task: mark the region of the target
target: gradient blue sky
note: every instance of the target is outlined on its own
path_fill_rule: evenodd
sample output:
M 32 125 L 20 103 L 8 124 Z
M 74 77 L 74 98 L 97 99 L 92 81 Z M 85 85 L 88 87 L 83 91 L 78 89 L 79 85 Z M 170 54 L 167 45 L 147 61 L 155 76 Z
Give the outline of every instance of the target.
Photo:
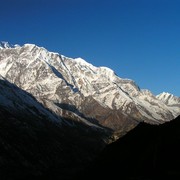
M 47 48 L 47 49 L 73 58 L 77 57 L 81 57 L 96 66 L 106 66 L 114 70 L 119 77 L 132 79 L 143 89 L 150 89 L 155 95 L 164 91 L 180 96 L 180 75 L 179 71 L 180 67 L 180 0 L 0 0 L 0 40 L 9 42 L 13 44 L 17 44 L 32 43 Z

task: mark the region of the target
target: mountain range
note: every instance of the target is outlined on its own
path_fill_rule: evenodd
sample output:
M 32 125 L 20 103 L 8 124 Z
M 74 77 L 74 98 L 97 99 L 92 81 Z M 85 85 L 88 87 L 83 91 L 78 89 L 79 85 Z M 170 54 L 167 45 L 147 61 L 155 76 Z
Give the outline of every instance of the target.
M 106 67 L 96 67 L 81 58 L 71 58 L 49 51 L 43 47 L 39 47 L 33 44 L 16 45 L 12 45 L 6 42 L 0 42 L 0 99 L 1 129 L 0 144 L 2 151 L 0 154 L 0 166 L 3 170 L 0 174 L 5 179 L 21 179 L 29 177 L 34 178 L 46 177 L 57 174 L 57 178 L 61 173 L 61 178 L 67 179 L 77 171 L 82 169 L 84 165 L 93 160 L 104 147 L 120 138 L 136 127 L 139 123 L 145 123 L 153 125 L 158 125 L 175 119 L 180 113 L 180 98 L 168 93 L 164 92 L 156 96 L 152 94 L 149 90 L 143 90 L 132 80 L 119 78 L 114 71 Z M 11 176 L 8 172 L 11 171 Z

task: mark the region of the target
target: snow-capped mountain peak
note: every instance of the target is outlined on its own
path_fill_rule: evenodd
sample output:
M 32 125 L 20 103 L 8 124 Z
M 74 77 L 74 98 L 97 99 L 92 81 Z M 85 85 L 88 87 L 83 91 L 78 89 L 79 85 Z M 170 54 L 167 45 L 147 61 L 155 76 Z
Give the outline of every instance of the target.
M 175 96 L 174 95 L 167 92 L 164 92 L 160 94 L 156 96 L 156 97 L 168 105 L 172 105 L 179 104 L 180 102 L 180 98 Z
M 94 66 L 93 65 L 87 62 L 83 59 L 80 57 L 76 58 L 73 60 L 82 65 L 88 66 L 86 65 L 90 66 Z
M 5 41 L 1 41 L 0 44 L 0 49 L 4 49 L 13 48 L 20 47 L 18 44 L 14 45 L 10 44 L 10 43 Z
M 34 44 L 26 44 L 21 47 L 16 48 L 12 51 L 8 51 L 8 49 L 3 49 L 3 53 L 0 53 L 0 74 L 16 85 L 32 94 L 40 102 L 44 104 L 44 106 L 60 116 L 71 117 L 78 117 L 80 121 L 88 125 L 92 124 L 99 125 L 115 130 L 121 131 L 123 127 L 123 132 L 128 131 L 128 129 L 134 127 L 138 122 L 143 121 L 156 124 L 171 120 L 180 114 L 180 102 L 171 96 L 172 100 L 178 102 L 173 104 L 163 101 L 164 94 L 160 96 L 155 96 L 149 91 L 140 89 L 133 80 L 123 79 L 117 76 L 114 71 L 107 67 L 96 67 L 81 58 L 77 58 L 73 59 L 57 53 L 49 52 L 46 48 L 39 47 Z
M 7 42 L 3 41 L 0 42 L 0 46 L 1 50 L 3 48 L 11 48 L 13 46 L 11 45 Z

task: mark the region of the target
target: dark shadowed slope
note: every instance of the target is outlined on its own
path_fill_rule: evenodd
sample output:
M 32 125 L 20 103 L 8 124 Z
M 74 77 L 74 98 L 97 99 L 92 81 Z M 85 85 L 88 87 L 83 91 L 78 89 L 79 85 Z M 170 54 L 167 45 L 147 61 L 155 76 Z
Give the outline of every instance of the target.
M 20 89 L 16 86 L 3 79 L 0 79 L 0 180 L 10 180 L 45 179 L 50 180 L 61 179 L 61 180 L 70 178 L 83 167 L 87 163 L 93 159 L 96 154 L 105 144 L 103 140 L 105 133 L 77 122 L 72 126 L 61 123 L 63 119 L 59 117 L 59 122 L 54 120 L 58 117 L 46 109 L 28 93 Z
M 106 147 L 102 154 L 99 157 L 85 173 L 80 176 L 83 180 L 84 177 L 91 179 L 94 177 L 104 179 L 102 178 L 129 180 L 140 180 L 169 179 L 173 180 L 177 178 L 178 180 L 180 177 L 180 116 L 174 120 L 165 124 L 157 126 L 149 125 L 144 123 L 140 124 L 134 129 L 126 135 L 110 145 Z

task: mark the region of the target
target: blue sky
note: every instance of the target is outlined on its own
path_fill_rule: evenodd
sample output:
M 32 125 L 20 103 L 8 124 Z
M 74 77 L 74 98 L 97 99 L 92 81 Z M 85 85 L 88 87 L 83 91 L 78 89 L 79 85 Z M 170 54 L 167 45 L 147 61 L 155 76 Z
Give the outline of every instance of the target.
M 1 0 L 0 7 L 0 40 L 9 42 L 15 44 L 33 43 L 59 53 L 73 58 L 77 57 L 81 57 L 95 66 L 106 66 L 114 70 L 119 77 L 132 79 L 143 89 L 150 89 L 154 94 L 158 94 L 164 91 L 180 96 L 180 73 L 178 72 L 180 68 L 180 0 Z

